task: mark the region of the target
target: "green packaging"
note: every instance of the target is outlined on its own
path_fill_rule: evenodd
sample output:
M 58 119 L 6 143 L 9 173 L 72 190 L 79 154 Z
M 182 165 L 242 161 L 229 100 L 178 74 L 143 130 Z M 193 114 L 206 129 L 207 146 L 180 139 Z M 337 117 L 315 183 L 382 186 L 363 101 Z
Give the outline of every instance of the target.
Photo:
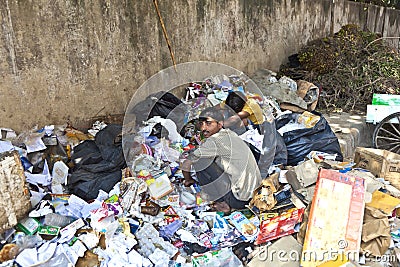
M 23 232 L 28 235 L 33 235 L 38 231 L 40 224 L 40 223 L 37 219 L 28 217 L 20 221 L 16 226 L 17 229 Z
M 60 231 L 60 227 L 56 226 L 39 226 L 38 233 L 38 234 L 45 235 L 57 236 L 58 235 Z

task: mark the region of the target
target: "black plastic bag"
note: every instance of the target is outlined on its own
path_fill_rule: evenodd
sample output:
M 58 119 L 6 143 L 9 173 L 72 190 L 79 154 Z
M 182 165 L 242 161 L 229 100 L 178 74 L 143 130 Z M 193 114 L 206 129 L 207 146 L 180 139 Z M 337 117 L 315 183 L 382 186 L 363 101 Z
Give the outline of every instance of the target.
M 122 178 L 122 173 L 120 169 L 110 173 L 106 172 L 98 173 L 93 173 L 82 169 L 73 173 L 73 177 L 74 176 L 79 179 L 73 184 L 69 184 L 70 192 L 83 199 L 88 201 L 94 199 L 98 196 L 99 190 L 102 190 L 108 193 Z
M 167 118 L 171 111 L 181 104 L 183 103 L 176 97 L 176 96 L 171 93 L 167 92 L 160 92 L 156 97 L 158 98 L 151 110 L 149 115 L 148 118 L 151 118 L 155 116 L 159 116 L 163 118 Z
M 283 134 L 283 138 L 286 145 L 288 156 L 287 164 L 293 166 L 297 165 L 300 162 L 312 151 L 318 151 L 333 154 L 337 154 L 336 159 L 338 161 L 342 161 L 343 157 L 338 140 L 325 118 L 320 113 L 312 112 L 312 113 L 321 117 L 314 127 L 310 128 L 299 129 L 287 132 Z M 294 113 L 286 114 L 275 120 L 276 128 L 279 129 L 288 123 L 297 119 L 298 114 Z
M 136 124 L 140 125 L 142 121 L 145 121 L 155 116 L 159 116 L 163 118 L 169 118 L 170 113 L 182 103 L 176 96 L 171 93 L 163 91 L 161 91 L 150 95 L 146 97 L 146 99 L 140 102 L 133 107 L 129 112 L 129 114 L 135 114 L 136 118 Z M 171 118 L 175 123 L 176 123 L 175 119 Z
M 263 154 L 261 154 L 258 162 L 258 166 L 260 170 L 261 176 L 264 178 L 268 176 L 269 172 L 269 168 L 273 165 L 281 165 L 279 164 L 286 165 L 287 163 L 287 153 L 284 141 L 280 135 L 277 131 L 275 127 L 275 123 L 273 120 L 272 122 L 264 121 L 260 126 L 261 133 L 264 135 L 262 147 L 263 151 Z
M 109 192 L 117 182 L 121 180 L 122 175 L 121 171 L 126 165 L 123 153 L 122 145 L 120 136 L 122 131 L 122 126 L 110 124 L 105 128 L 97 133 L 95 140 L 86 140 L 74 148 L 74 152 L 71 158 L 75 165 L 68 180 L 68 187 L 71 193 L 75 194 L 83 199 L 88 200 L 96 198 L 100 189 L 106 192 Z
M 287 153 L 287 149 L 283 138 L 277 131 L 276 133 L 276 145 L 275 156 L 273 162 L 274 165 L 282 165 L 286 166 L 287 164 L 287 160 L 288 156 Z

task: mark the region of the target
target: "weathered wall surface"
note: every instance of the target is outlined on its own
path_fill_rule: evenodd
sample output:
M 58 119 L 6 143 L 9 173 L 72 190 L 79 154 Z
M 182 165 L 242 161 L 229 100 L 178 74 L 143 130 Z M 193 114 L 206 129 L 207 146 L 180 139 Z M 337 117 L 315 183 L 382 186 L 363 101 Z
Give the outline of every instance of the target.
M 154 6 L 152 1 L 123 0 L 119 1 L 99 0 L 68 0 L 64 1 L 44 0 L 0 0 L 0 76 L 0 127 L 10 127 L 18 131 L 25 130 L 37 124 L 41 126 L 53 123 L 64 123 L 68 120 L 75 121 L 99 115 L 124 113 L 125 108 L 136 89 L 148 78 L 162 69 L 172 65 L 168 50 Z M 278 70 L 280 64 L 309 40 L 322 37 L 348 23 L 354 23 L 366 28 L 380 32 L 385 36 L 400 36 L 399 11 L 371 6 L 367 7 L 354 2 L 322 0 L 307 1 L 297 0 L 252 1 L 240 0 L 219 1 L 213 0 L 177 0 L 173 1 L 157 0 L 168 32 L 177 63 L 201 60 L 207 60 L 227 64 L 249 74 L 259 68 Z M 391 39 L 394 45 L 398 44 L 398 39 Z

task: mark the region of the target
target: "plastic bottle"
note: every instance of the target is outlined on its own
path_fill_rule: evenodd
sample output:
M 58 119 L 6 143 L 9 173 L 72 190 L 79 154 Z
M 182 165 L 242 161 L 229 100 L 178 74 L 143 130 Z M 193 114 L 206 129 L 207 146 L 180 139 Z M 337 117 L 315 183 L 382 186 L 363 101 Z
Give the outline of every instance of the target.
M 65 216 L 55 213 L 51 213 L 46 215 L 45 214 L 44 223 L 46 225 L 51 226 L 55 226 L 64 227 L 68 225 L 73 222 L 73 219 L 69 217 Z
M 21 251 L 28 248 L 33 248 L 40 245 L 42 243 L 43 239 L 38 235 L 24 235 L 26 236 L 21 236 L 17 239 L 16 240 L 16 245 L 20 248 L 20 252 Z

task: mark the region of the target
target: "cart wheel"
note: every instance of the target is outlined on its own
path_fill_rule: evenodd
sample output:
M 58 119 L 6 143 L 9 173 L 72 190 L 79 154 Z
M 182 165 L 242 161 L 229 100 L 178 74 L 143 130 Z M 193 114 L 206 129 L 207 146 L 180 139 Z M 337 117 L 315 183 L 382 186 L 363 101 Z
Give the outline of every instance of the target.
M 373 144 L 375 148 L 388 150 L 392 152 L 400 154 L 400 112 L 396 112 L 384 118 L 376 127 L 374 131 L 373 138 Z

